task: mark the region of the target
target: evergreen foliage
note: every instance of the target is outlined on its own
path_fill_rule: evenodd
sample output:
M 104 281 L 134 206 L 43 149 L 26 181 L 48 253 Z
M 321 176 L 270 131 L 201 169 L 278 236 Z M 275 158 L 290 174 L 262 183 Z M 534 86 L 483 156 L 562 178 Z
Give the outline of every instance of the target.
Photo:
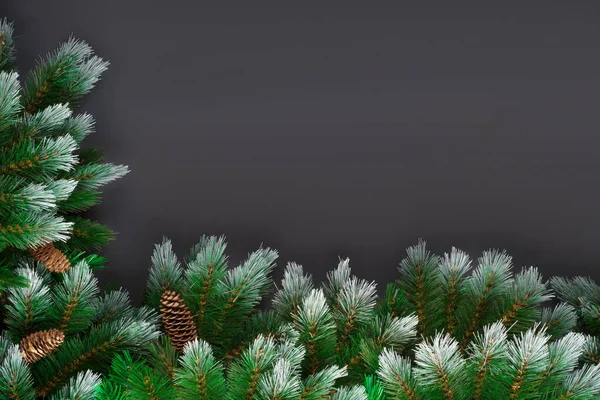
M 72 37 L 39 61 L 21 83 L 15 64 L 15 50 L 12 24 L 2 18 L 0 22 L 0 291 L 24 283 L 11 269 L 25 257 L 32 256 L 44 264 L 58 262 L 64 270 L 84 258 L 92 266 L 100 266 L 103 260 L 95 255 L 87 255 L 82 252 L 98 248 L 114 236 L 106 227 L 79 215 L 100 201 L 100 187 L 128 173 L 127 167 L 103 162 L 101 154 L 96 150 L 80 151 L 82 139 L 94 131 L 94 120 L 88 113 L 74 114 L 75 109 L 82 99 L 95 85 L 108 66 L 107 62 L 96 56 L 88 44 Z M 40 248 L 44 248 L 43 256 L 38 257 Z
M 127 400 L 139 399 L 274 400 L 341 400 L 600 399 L 600 285 L 587 278 L 552 278 L 548 285 L 534 266 L 514 271 L 512 258 L 504 251 L 490 249 L 474 260 L 456 247 L 442 256 L 431 253 L 423 239 L 409 249 L 400 264 L 398 281 L 387 284 L 381 297 L 375 283 L 352 275 L 349 259 L 342 259 L 319 285 L 298 263 L 288 262 L 280 285 L 274 285 L 271 276 L 279 253 L 261 246 L 237 266 L 230 268 L 224 236 L 203 236 L 181 260 L 166 237 L 153 251 L 144 306 L 135 308 L 124 290 L 102 291 L 91 270 L 104 260 L 90 251 L 112 239 L 111 230 L 80 215 L 100 201 L 100 187 L 127 173 L 127 167 L 106 163 L 97 149 L 80 150 L 81 143 L 94 129 L 94 120 L 88 113 L 74 114 L 75 108 L 98 81 L 108 65 L 84 42 L 71 38 L 38 62 L 21 83 L 16 69 L 13 25 L 0 19 L 0 305 L 3 328 L 0 338 L 0 399 L 52 399 Z
M 10 287 L 6 299 L 4 345 L 9 351 L 5 354 L 2 368 L 15 376 L 16 387 L 31 388 L 39 395 L 53 395 L 61 397 L 60 393 L 70 393 L 76 398 L 91 398 L 100 382 L 99 375 L 85 371 L 91 370 L 99 372 L 105 371 L 112 358 L 124 350 L 147 351 L 147 342 L 158 338 L 159 333 L 157 329 L 158 315 L 150 309 L 135 309 L 130 304 L 126 292 L 116 291 L 100 294 L 96 279 L 85 261 L 81 261 L 58 280 L 39 265 L 24 263 L 15 270 L 17 274 L 27 279 L 28 283 L 23 287 Z M 57 348 L 49 346 L 46 354 L 43 349 L 33 349 L 26 345 L 26 339 L 43 330 L 61 333 L 60 342 Z M 22 359 L 31 351 L 42 352 L 40 359 L 27 363 Z

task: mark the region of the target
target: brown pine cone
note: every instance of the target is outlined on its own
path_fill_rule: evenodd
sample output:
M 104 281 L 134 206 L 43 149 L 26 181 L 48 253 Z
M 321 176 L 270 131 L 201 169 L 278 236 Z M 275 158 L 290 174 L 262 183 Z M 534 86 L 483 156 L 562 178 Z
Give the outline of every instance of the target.
M 61 250 L 57 249 L 52 243 L 48 243 L 48 244 L 29 250 L 35 260 L 43 264 L 45 268 L 49 270 L 50 272 L 63 273 L 67 271 L 72 267 L 70 262 Z
M 167 290 L 162 295 L 160 301 L 160 310 L 163 326 L 166 333 L 174 347 L 180 352 L 186 343 L 197 338 L 197 333 L 196 326 L 190 311 L 180 294 L 176 292 Z
M 50 329 L 48 330 L 40 331 L 33 333 L 22 339 L 19 345 L 23 357 L 27 362 L 32 363 L 37 361 L 56 350 L 63 342 L 65 337 L 63 332 L 57 329 Z

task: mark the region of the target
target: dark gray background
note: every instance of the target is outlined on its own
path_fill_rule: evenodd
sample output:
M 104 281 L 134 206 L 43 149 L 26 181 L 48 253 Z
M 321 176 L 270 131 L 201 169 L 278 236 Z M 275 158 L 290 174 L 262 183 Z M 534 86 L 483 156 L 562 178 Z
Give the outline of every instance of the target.
M 103 283 L 112 282 L 130 289 L 135 299 L 141 299 L 153 244 L 167 234 L 182 256 L 202 233 L 227 234 L 234 262 L 262 243 L 281 250 L 281 265 L 293 259 L 320 278 L 336 264 L 338 256 L 349 256 L 356 274 L 383 282 L 397 278 L 396 267 L 407 247 L 423 236 L 437 253 L 458 245 L 475 256 L 489 247 L 504 248 L 514 256 L 516 266 L 537 265 L 544 274 L 589 275 L 599 279 L 600 195 L 598 180 L 600 58 L 599 5 L 597 1 L 479 2 L 471 4 L 451 2 L 363 2 L 362 6 L 324 2 L 209 2 L 176 0 L 161 2 L 110 0 L 96 1 L 4 0 L 0 9 L 17 26 L 20 69 L 28 69 L 37 55 L 52 49 L 71 32 L 87 41 L 113 64 L 98 87 L 87 99 L 83 108 L 96 116 L 98 132 L 85 143 L 103 147 L 109 161 L 128 164 L 133 172 L 107 188 L 103 202 L 92 215 L 120 233 L 103 252 L 111 260 L 100 274 Z

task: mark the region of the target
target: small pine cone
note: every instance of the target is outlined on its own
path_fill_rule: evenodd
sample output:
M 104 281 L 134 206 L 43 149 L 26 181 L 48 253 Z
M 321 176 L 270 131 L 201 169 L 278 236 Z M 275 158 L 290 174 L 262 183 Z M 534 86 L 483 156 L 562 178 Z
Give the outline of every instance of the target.
M 70 262 L 61 250 L 57 249 L 52 243 L 48 243 L 48 244 L 29 250 L 35 260 L 43 264 L 45 268 L 49 270 L 50 272 L 63 273 L 69 270 L 71 266 Z
M 174 347 L 180 352 L 186 343 L 197 338 L 197 330 L 191 313 L 180 294 L 176 292 L 167 290 L 162 295 L 160 301 L 160 310 L 163 326 L 166 333 Z
M 57 329 L 50 329 L 48 330 L 40 331 L 33 333 L 22 339 L 19 345 L 23 357 L 27 362 L 32 363 L 37 361 L 56 350 L 63 342 L 65 337 L 63 332 Z

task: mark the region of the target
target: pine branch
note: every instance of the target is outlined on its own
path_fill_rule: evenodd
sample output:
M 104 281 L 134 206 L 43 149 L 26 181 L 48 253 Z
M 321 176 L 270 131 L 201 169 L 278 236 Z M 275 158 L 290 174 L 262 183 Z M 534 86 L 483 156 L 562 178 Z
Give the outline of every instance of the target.
M 504 252 L 500 252 L 496 250 L 490 250 L 483 253 L 482 257 L 478 259 L 478 266 L 465 282 L 466 305 L 463 309 L 465 325 L 461 330 L 463 332 L 460 344 L 461 349 L 465 349 L 473 336 L 485 322 L 491 319 L 489 315 L 492 301 L 503 295 L 511 283 L 510 271 L 512 267 L 512 258 Z
M 259 336 L 252 344 L 249 348 L 244 351 L 239 359 L 231 365 L 228 371 L 229 381 L 229 400 L 252 400 L 258 393 L 260 379 L 266 372 L 272 369 L 274 364 L 277 359 L 277 354 L 275 344 L 272 338 Z
M 0 266 L 0 298 L 5 291 L 11 287 L 20 288 L 26 287 L 28 283 L 27 279 L 15 273 L 10 267 L 4 266 Z
M 583 400 L 597 398 L 600 394 L 600 365 L 585 365 L 570 376 L 563 382 L 562 387 L 553 394 L 553 398 L 560 400 Z
M 71 195 L 77 185 L 77 182 L 72 180 L 56 179 L 57 180 L 52 180 L 46 183 L 47 187 L 53 194 L 57 202 L 64 201 L 68 199 Z
M 100 298 L 94 298 L 92 303 L 94 311 L 92 322 L 95 324 L 101 324 L 118 319 L 118 318 L 129 317 L 133 316 L 134 311 L 130 301 L 128 292 L 121 289 L 107 292 Z
M 518 274 L 515 277 L 511 287 L 507 291 L 504 300 L 502 315 L 502 321 L 506 327 L 511 327 L 511 332 L 516 332 L 523 331 L 529 328 L 537 321 L 539 321 L 541 314 L 540 305 L 552 299 L 550 292 L 543 280 L 541 275 L 535 267 L 525 268 Z
M 566 303 L 559 303 L 553 308 L 543 308 L 540 318 L 540 321 L 546 328 L 548 334 L 554 339 L 562 337 L 575 328 L 577 323 L 577 317 L 576 310 L 570 305 Z
M 58 203 L 57 211 L 62 214 L 76 213 L 80 213 L 87 210 L 93 206 L 99 204 L 101 201 L 101 192 L 91 190 L 76 188 L 68 198 Z
M 222 295 L 216 305 L 218 317 L 215 322 L 215 326 L 209 333 L 211 338 L 217 338 L 226 339 L 231 337 L 253 308 L 258 305 L 271 283 L 270 274 L 275 266 L 274 262 L 278 256 L 277 252 L 268 248 L 254 251 L 243 264 L 227 272 L 223 280 L 219 282 L 217 292 Z
M 86 336 L 67 338 L 61 347 L 54 353 L 36 363 L 34 373 L 37 384 L 37 392 L 39 396 L 45 396 L 54 393 L 60 385 L 68 381 L 69 377 L 78 372 L 88 369 L 96 370 L 102 368 L 116 353 L 126 350 L 136 350 L 141 352 L 149 341 L 154 340 L 160 335 L 154 324 L 134 318 L 122 318 L 115 321 L 111 321 L 92 328 Z
M 4 131 L 18 120 L 18 115 L 21 110 L 20 101 L 20 84 L 18 80 L 18 74 L 15 72 L 3 72 L 2 36 L 5 32 L 3 30 L 3 21 L 0 19 L 0 72 L 0 98 L 0 131 Z
M 293 369 L 288 360 L 284 359 L 278 359 L 275 363 L 273 369 L 260 378 L 257 397 L 255 398 L 262 400 L 296 400 L 300 396 L 301 390 L 301 385 L 300 378 L 295 374 Z
M 337 380 L 347 376 L 347 372 L 346 367 L 340 367 L 333 365 L 322 369 L 314 374 L 308 376 L 302 384 L 302 390 L 299 397 L 299 400 L 319 400 L 325 398 L 333 391 Z
M 105 378 L 100 392 L 115 392 L 116 396 L 105 398 L 111 400 L 115 397 L 119 397 L 119 394 L 125 394 L 127 399 L 172 399 L 177 398 L 175 390 L 169 378 L 157 372 L 151 368 L 141 359 L 134 359 L 132 355 L 127 351 L 116 355 L 113 359 L 110 372 Z M 107 396 L 102 393 L 100 397 Z
M 474 400 L 492 398 L 503 390 L 503 383 L 500 378 L 504 373 L 505 365 L 507 361 L 507 330 L 500 321 L 496 323 L 484 326 L 482 333 L 475 334 L 474 339 L 469 346 L 468 375 L 472 377 L 472 396 Z
M 399 270 L 401 274 L 400 286 L 409 300 L 412 306 L 411 312 L 415 312 L 419 319 L 418 332 L 422 334 L 434 332 L 439 326 L 442 320 L 440 311 L 444 309 L 440 303 L 442 298 L 440 291 L 440 272 L 438 269 L 439 258 L 431 253 L 426 249 L 426 242 L 420 239 L 418 244 L 407 249 L 407 257 L 400 264 Z
M 59 126 L 54 127 L 51 132 L 51 136 L 62 136 L 68 134 L 78 143 L 80 143 L 89 135 L 94 132 L 95 121 L 91 115 L 87 113 L 82 113 L 68 118 Z M 80 164 L 86 164 L 89 158 L 85 156 L 85 152 L 98 152 L 98 150 L 92 148 L 84 151 L 80 156 Z M 90 162 L 100 162 L 102 158 L 95 158 Z
M 374 310 L 376 298 L 376 286 L 374 282 L 369 282 L 353 277 L 340 289 L 335 304 L 333 315 L 338 327 L 338 342 L 336 350 L 339 354 L 343 351 L 352 334 L 361 326 L 369 322 L 374 316 L 373 310 Z
M 364 386 L 367 396 L 368 400 L 384 400 L 386 399 L 382 384 L 375 376 L 371 375 L 365 376 Z
M 471 267 L 471 261 L 468 255 L 464 252 L 453 247 L 450 254 L 445 253 L 443 258 L 439 264 L 440 281 L 444 296 L 444 310 L 445 328 L 448 333 L 453 334 L 456 327 L 456 312 L 461 300 L 461 295 L 463 291 L 465 278 Z
M 50 214 L 19 213 L 6 219 L 0 225 L 0 248 L 5 247 L 12 247 L 23 250 L 37 247 L 52 242 L 63 241 L 67 240 L 72 228 L 72 223 L 66 221 L 61 217 L 56 217 Z
M 384 390 L 390 399 L 397 400 L 412 400 L 427 399 L 421 393 L 413 372 L 410 359 L 402 357 L 391 349 L 385 349 L 381 354 L 379 358 L 379 367 L 377 375 L 383 384 Z
M 298 314 L 298 310 L 302 303 L 304 298 L 306 298 L 314 287 L 311 275 L 304 274 L 302 266 L 293 262 L 287 264 L 284 272 L 284 276 L 282 280 L 281 287 L 275 294 L 273 301 L 273 308 L 281 317 L 288 321 L 292 320 L 294 315 Z
M 364 386 L 359 386 L 347 387 L 341 387 L 331 396 L 331 400 L 368 400 L 366 392 Z
M 600 364 L 600 338 L 594 336 L 586 335 L 581 358 L 583 362 L 591 364 Z
M 160 299 L 164 292 L 168 290 L 176 292 L 180 292 L 182 288 L 182 276 L 183 272 L 180 264 L 173 250 L 171 241 L 164 237 L 162 243 L 155 246 L 151 261 L 151 265 L 150 272 L 147 284 L 146 299 L 146 303 L 153 308 L 158 309 L 160 304 Z
M 179 367 L 175 371 L 175 384 L 181 398 L 195 398 L 211 400 L 221 400 L 225 398 L 226 394 L 226 384 L 223 367 L 214 357 L 212 350 L 209 344 L 202 340 L 197 340 L 192 342 L 188 342 L 184 348 Z
M 560 277 L 554 277 L 550 280 L 550 284 L 559 299 L 571 305 L 576 308 L 578 308 L 582 305 L 582 301 L 600 305 L 600 285 L 599 285 L 591 279 L 586 277 L 575 277 L 571 279 Z
M 36 143 L 31 139 L 25 140 L 10 148 L 4 155 L 0 163 L 0 173 L 5 174 L 15 174 L 35 181 L 44 180 L 48 177 L 61 171 L 68 171 L 77 161 L 77 156 L 73 154 L 76 149 L 76 142 L 68 135 L 55 138 L 44 138 Z
M 188 289 L 184 294 L 188 304 L 196 315 L 196 322 L 201 331 L 204 328 L 207 318 L 213 319 L 216 318 L 211 307 L 217 296 L 218 283 L 225 277 L 227 268 L 227 256 L 225 255 L 226 245 L 224 237 L 209 236 L 203 236 L 200 241 L 196 246 L 196 250 L 188 263 L 185 273 L 185 277 Z
M 313 289 L 309 295 L 304 300 L 297 313 L 293 317 L 295 328 L 300 333 L 299 342 L 305 346 L 307 354 L 303 368 L 306 373 L 312 375 L 331 361 L 334 353 L 336 338 L 336 327 L 325 297 L 322 290 Z
M 20 276 L 27 280 L 27 286 L 22 288 L 10 288 L 8 294 L 8 302 L 4 317 L 4 321 L 7 328 L 7 332 L 15 342 L 20 341 L 22 338 L 47 324 L 49 320 L 49 313 L 53 305 L 50 298 L 49 291 L 49 287 L 45 285 L 41 277 L 32 268 L 19 268 L 15 272 Z
M 77 165 L 62 177 L 65 179 L 74 180 L 78 182 L 78 189 L 85 190 L 92 190 L 113 181 L 126 175 L 129 171 L 127 166 L 108 163 L 89 163 L 81 165 Z
M 50 400 L 62 400 L 66 399 L 75 400 L 95 400 L 97 391 L 101 383 L 101 378 L 99 374 L 96 374 L 90 371 L 79 372 L 75 377 L 70 379 L 68 384 L 65 385 L 62 389 L 52 396 L 51 395 Z
M 172 379 L 175 374 L 175 370 L 179 364 L 177 349 L 173 346 L 166 335 L 163 335 L 156 341 L 150 345 L 149 364 L 161 374 Z
M 91 220 L 73 216 L 64 217 L 69 222 L 73 224 L 72 234 L 67 243 L 70 249 L 81 251 L 87 251 L 91 249 L 99 249 L 104 245 L 114 239 L 114 232 L 105 226 Z
M 333 305 L 339 293 L 344 285 L 350 280 L 351 274 L 351 270 L 349 266 L 349 259 L 347 258 L 340 261 L 336 269 L 328 272 L 326 276 L 326 281 L 323 285 L 323 291 L 329 303 Z
M 507 371 L 507 377 L 510 377 L 507 395 L 509 399 L 519 399 L 531 396 L 539 382 L 539 377 L 549 366 L 549 352 L 547 344 L 549 339 L 544 330 L 531 329 L 511 340 L 508 345 L 508 357 L 509 363 Z
M 33 379 L 27 364 L 21 355 L 19 348 L 15 345 L 9 345 L 4 352 L 3 359 L 0 365 L 0 394 L 1 398 L 10 399 L 35 400 L 36 396 L 33 384 Z
M 378 316 L 369 324 L 363 330 L 358 336 L 360 343 L 360 353 L 364 362 L 370 370 L 369 372 L 374 372 L 378 367 L 378 358 L 384 348 L 389 348 L 397 352 L 401 352 L 416 341 L 418 318 L 414 314 L 407 317 L 400 318 L 389 315 L 382 317 Z
M 585 336 L 578 333 L 570 333 L 554 342 L 549 344 L 548 348 L 549 360 L 546 369 L 542 372 L 538 382 L 538 392 L 547 395 L 551 394 L 552 389 L 560 385 L 575 369 L 578 365 L 579 359 L 583 353 L 583 349 L 585 344 Z
M 65 132 L 61 135 L 57 135 L 57 129 L 64 124 L 67 119 L 71 117 L 72 113 L 67 104 L 52 104 L 32 114 L 25 114 L 19 117 L 10 128 L 6 137 L 5 143 L 10 142 L 4 149 L 5 152 L 11 148 L 28 139 L 56 138 L 57 137 L 68 136 L 72 138 L 70 132 Z
M 15 49 L 14 45 L 13 36 L 14 27 L 12 22 L 8 22 L 6 18 L 2 18 L 4 19 L 0 19 L 0 72 L 9 72 L 14 70 L 15 54 Z
M 87 264 L 83 263 L 79 263 L 64 274 L 63 281 L 59 284 L 54 286 L 52 293 L 52 298 L 54 306 L 51 311 L 52 317 L 56 322 L 58 329 L 67 333 L 81 332 L 88 328 L 92 323 L 95 312 L 95 298 L 99 292 L 97 280 L 93 275 Z
M 101 74 L 107 69 L 109 63 L 93 55 L 93 50 L 87 43 L 71 37 L 67 42 L 62 44 L 57 50 L 49 54 L 45 58 L 40 60 L 34 70 L 28 75 L 24 91 L 23 105 L 27 113 L 32 113 L 48 105 L 60 103 L 67 103 L 74 105 L 80 98 L 91 90 L 99 79 Z
M 47 185 L 35 183 L 26 183 L 26 181 L 17 177 L 8 176 L 0 176 L 0 216 L 5 217 L 15 214 L 24 212 L 31 213 L 38 213 L 55 209 L 56 205 L 56 197 L 53 191 Z
M 395 283 L 387 283 L 386 289 L 384 297 L 377 306 L 376 311 L 379 316 L 390 314 L 393 316 L 398 317 L 411 314 L 410 310 L 414 310 L 403 290 Z
M 451 336 L 438 334 L 433 339 L 427 340 L 417 345 L 415 356 L 415 375 L 419 383 L 430 392 L 429 396 L 442 399 L 450 400 L 462 398 L 461 391 L 465 390 L 464 382 L 466 375 L 466 362 L 459 351 L 459 345 Z

